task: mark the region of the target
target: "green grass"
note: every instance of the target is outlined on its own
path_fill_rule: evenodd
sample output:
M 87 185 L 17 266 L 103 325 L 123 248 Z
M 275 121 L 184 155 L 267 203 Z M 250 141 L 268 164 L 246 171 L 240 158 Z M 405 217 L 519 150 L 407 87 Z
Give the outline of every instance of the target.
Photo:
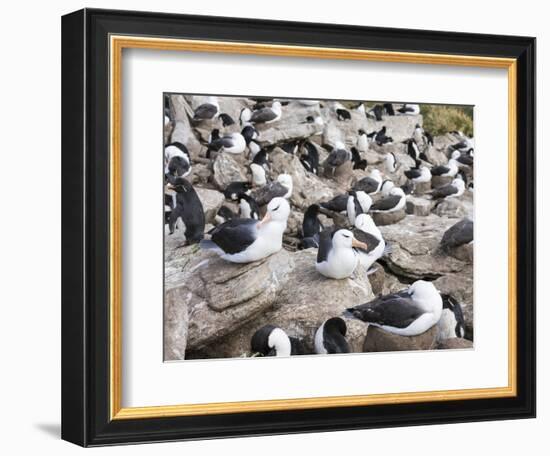
M 450 131 L 459 130 L 469 136 L 473 136 L 473 107 L 469 106 L 457 106 L 429 105 L 421 105 L 421 113 L 423 116 L 423 128 L 428 131 L 433 135 L 442 135 Z

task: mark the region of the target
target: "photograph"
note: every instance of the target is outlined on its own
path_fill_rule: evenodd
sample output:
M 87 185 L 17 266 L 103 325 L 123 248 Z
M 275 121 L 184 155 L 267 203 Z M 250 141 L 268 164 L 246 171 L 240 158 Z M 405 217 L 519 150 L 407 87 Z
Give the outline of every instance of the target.
M 163 93 L 164 114 L 162 164 L 159 146 L 159 181 L 163 179 L 164 235 L 164 361 L 234 358 L 247 358 L 449 349 L 474 349 L 473 321 L 474 195 L 474 106 L 377 101 L 310 99 L 259 96 Z

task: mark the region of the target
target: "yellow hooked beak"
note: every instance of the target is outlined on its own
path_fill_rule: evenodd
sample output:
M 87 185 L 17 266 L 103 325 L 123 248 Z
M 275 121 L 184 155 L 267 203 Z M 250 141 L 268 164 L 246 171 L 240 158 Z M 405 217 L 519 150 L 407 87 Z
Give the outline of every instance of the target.
M 270 213 L 266 213 L 266 214 L 258 224 L 258 228 L 260 228 L 271 220 L 271 215 Z
M 360 241 L 355 238 L 352 238 L 352 247 L 361 248 L 359 249 L 367 250 L 368 248 L 367 244 Z

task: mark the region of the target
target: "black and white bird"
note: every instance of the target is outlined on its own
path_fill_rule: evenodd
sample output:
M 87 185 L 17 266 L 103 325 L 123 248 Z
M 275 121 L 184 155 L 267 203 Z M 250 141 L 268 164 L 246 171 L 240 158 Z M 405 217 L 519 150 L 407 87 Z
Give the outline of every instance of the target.
M 175 206 L 171 212 L 168 222 L 170 235 L 174 233 L 177 221 L 180 219 L 186 227 L 184 232 L 186 245 L 197 243 L 204 237 L 205 219 L 203 206 L 196 192 L 193 187 L 185 178 L 177 177 L 173 184 L 168 182 L 167 188 L 176 192 L 176 202 Z
M 345 212 L 347 209 L 348 197 L 350 196 L 347 194 L 340 194 L 330 200 L 326 202 L 320 202 L 320 206 L 328 210 L 339 213 Z
M 357 149 L 360 153 L 364 153 L 368 151 L 369 147 L 369 139 L 366 132 L 362 129 L 358 129 L 358 136 L 356 144 Z
M 407 153 L 415 162 L 419 160 L 421 154 L 418 146 L 416 142 L 412 137 L 402 142 L 407 145 Z
M 400 210 L 404 208 L 406 204 L 406 196 L 403 190 L 399 187 L 395 187 L 390 190 L 389 194 L 376 202 L 371 206 L 371 212 L 395 212 Z
M 268 182 L 266 185 L 255 190 L 253 195 L 258 204 L 262 206 L 269 203 L 273 198 L 280 197 L 287 199 L 291 197 L 293 189 L 293 184 L 292 177 L 288 174 L 280 174 L 275 181 Z
M 195 108 L 194 113 L 193 120 L 195 121 L 212 120 L 220 114 L 218 101 L 216 97 L 211 96 L 206 99 L 205 103 L 200 105 Z
M 245 141 L 247 145 L 253 140 L 255 140 L 259 138 L 259 134 L 255 127 L 251 125 L 247 125 L 241 130 L 241 134 L 245 140 Z
M 415 184 L 420 183 L 426 183 L 431 181 L 432 175 L 430 171 L 427 167 L 421 165 L 421 161 L 417 159 L 415 168 L 412 168 L 404 172 L 405 176 Z
M 256 141 L 255 140 L 251 140 L 247 145 L 247 146 L 249 150 L 249 158 L 254 159 L 258 153 L 262 151 L 261 145 Z
M 307 141 L 303 145 L 303 147 L 306 151 L 306 153 L 301 155 L 300 161 L 306 170 L 314 174 L 318 175 L 319 161 L 319 154 L 317 149 L 311 142 Z
M 350 353 L 351 351 L 348 341 L 346 340 L 347 326 L 344 320 L 339 317 L 333 317 L 322 323 L 315 333 L 314 342 L 315 353 L 320 354 Z
M 350 151 L 346 150 L 345 145 L 341 142 L 336 142 L 335 146 L 330 153 L 326 160 L 325 164 L 329 172 L 334 175 L 336 169 L 352 159 L 352 155 Z
M 377 121 L 382 121 L 383 119 L 383 112 L 384 110 L 382 105 L 378 104 L 375 104 L 369 111 L 369 112 L 376 120 Z
M 420 108 L 418 104 L 404 104 L 397 110 L 400 114 L 409 115 L 418 115 L 420 112 Z
M 468 154 L 473 153 L 474 149 L 474 139 L 470 138 L 460 131 L 455 131 L 451 133 L 458 141 L 458 142 L 454 144 L 449 147 L 450 150 L 457 150 L 464 154 Z
M 252 163 L 262 166 L 264 169 L 268 170 L 269 168 L 268 156 L 268 152 L 266 148 L 263 148 L 258 151 L 253 157 Z
M 473 166 L 474 162 L 473 152 L 469 152 L 463 153 L 455 149 L 452 153 L 451 158 L 455 160 L 459 163 L 463 165 L 469 166 Z
M 354 147 L 351 147 L 352 160 L 353 164 L 353 169 L 356 169 L 365 170 L 368 164 L 366 159 L 362 159 L 360 154 L 358 150 Z
M 334 107 L 337 117 L 338 120 L 341 121 L 351 120 L 351 115 L 348 109 L 347 109 L 340 103 L 336 102 L 335 104 L 334 102 Z
M 298 355 L 305 354 L 305 350 L 303 344 L 299 339 L 288 336 L 284 330 L 274 325 L 265 325 L 254 333 L 251 339 L 251 348 L 252 356 L 266 356 L 287 357 L 293 355 Z
M 385 156 L 384 163 L 385 161 L 385 165 L 387 172 L 391 173 L 395 173 L 396 172 L 398 163 L 395 154 L 392 152 L 388 152 Z
M 395 187 L 395 185 L 393 181 L 389 179 L 384 179 L 386 180 L 383 180 L 381 185 L 380 187 L 380 191 L 383 195 L 387 196 L 389 195 L 391 190 Z
M 238 197 L 239 205 L 239 214 L 241 218 L 251 218 L 259 221 L 260 216 L 260 212 L 259 207 L 256 201 L 250 196 L 245 193 L 241 193 Z
M 367 214 L 359 214 L 355 220 L 355 227 L 353 230 L 354 237 L 368 246 L 368 249 L 357 249 L 359 256 L 359 261 L 368 272 L 374 263 L 383 256 L 386 251 L 386 244 L 381 232 L 374 222 L 371 216 Z
M 302 226 L 302 232 L 303 238 L 312 237 L 320 234 L 323 228 L 322 224 L 318 217 L 320 208 L 319 204 L 312 204 L 305 210 Z
M 441 294 L 443 305 L 442 313 L 437 325 L 437 340 L 440 341 L 446 339 L 459 338 L 463 338 L 465 333 L 465 321 L 462 308 L 459 302 L 453 297 L 447 294 Z
M 267 257 L 282 249 L 282 237 L 287 225 L 287 221 L 290 214 L 290 206 L 284 198 L 275 198 L 267 205 L 267 213 L 261 221 L 239 218 L 230 220 L 216 227 L 211 233 L 211 240 L 204 240 L 200 242 L 201 249 L 212 250 L 225 260 L 236 263 L 245 263 L 257 261 Z
M 243 153 L 246 147 L 246 143 L 244 138 L 241 133 L 236 132 L 223 135 L 223 136 L 213 140 L 208 144 L 208 149 L 211 150 L 230 153 L 233 154 L 238 154 Z
M 389 116 L 394 116 L 395 114 L 394 108 L 392 103 L 384 103 L 383 106 L 386 112 Z
M 252 112 L 250 117 L 249 122 L 257 124 L 258 123 L 262 123 L 269 124 L 277 121 L 281 118 L 282 112 L 282 107 L 280 101 L 274 101 L 270 107 L 262 107 Z
M 356 217 L 360 214 L 366 213 L 369 211 L 372 204 L 372 199 L 366 192 L 360 191 L 351 190 L 348 195 L 348 198 L 346 207 L 346 211 L 349 222 L 352 226 L 355 224 Z
M 264 167 L 255 163 L 250 164 L 250 168 L 252 175 L 252 182 L 253 186 L 257 187 L 261 187 L 267 184 L 266 171 Z
M 386 126 L 384 126 L 378 131 L 377 131 L 375 136 L 374 137 L 375 142 L 380 146 L 394 141 L 392 137 L 386 135 L 387 130 Z
M 360 248 L 367 250 L 368 246 L 354 238 L 353 233 L 345 229 L 334 230 L 324 230 L 320 235 L 320 240 L 316 264 L 316 268 L 319 273 L 326 277 L 334 279 L 342 279 L 350 277 L 353 273 L 358 264 L 359 260 L 358 255 L 354 248 Z
M 473 221 L 468 218 L 464 218 L 446 230 L 441 240 L 440 245 L 443 252 L 448 253 L 453 249 L 462 245 L 467 244 L 473 241 L 474 233 Z
M 238 199 L 238 195 L 242 193 L 250 194 L 251 188 L 251 183 L 244 181 L 234 181 L 229 184 L 224 190 L 223 192 L 226 199 L 235 201 Z
M 173 142 L 166 145 L 164 150 L 165 160 L 165 175 L 181 177 L 185 177 L 191 173 L 191 164 L 190 157 L 187 147 L 180 142 Z
M 446 165 L 441 165 L 431 168 L 431 172 L 432 176 L 441 176 L 454 177 L 458 172 L 458 165 L 455 159 L 451 158 Z
M 424 143 L 424 131 L 420 124 L 416 124 L 413 133 L 412 138 L 418 146 L 419 145 L 423 145 Z
M 356 182 L 353 187 L 353 190 L 358 191 L 362 191 L 368 194 L 372 194 L 376 193 L 380 190 L 383 180 L 380 171 L 377 169 L 373 169 L 368 176 L 365 177 Z
M 224 205 L 222 205 L 218 210 L 215 216 L 214 220 L 217 225 L 219 225 L 227 221 L 238 217 L 231 209 Z
M 404 290 L 397 293 L 381 296 L 365 304 L 347 309 L 347 313 L 356 318 L 391 333 L 403 336 L 415 336 L 423 333 L 433 327 L 440 320 L 443 306 L 442 297 L 432 282 L 418 280 Z
M 232 117 L 225 113 L 220 113 L 218 117 L 222 122 L 223 127 L 226 127 L 231 126 L 235 124 L 235 122 Z
M 432 190 L 431 194 L 433 199 L 449 199 L 459 197 L 464 193 L 465 189 L 465 183 L 462 177 L 457 177 L 450 183 L 437 188 Z

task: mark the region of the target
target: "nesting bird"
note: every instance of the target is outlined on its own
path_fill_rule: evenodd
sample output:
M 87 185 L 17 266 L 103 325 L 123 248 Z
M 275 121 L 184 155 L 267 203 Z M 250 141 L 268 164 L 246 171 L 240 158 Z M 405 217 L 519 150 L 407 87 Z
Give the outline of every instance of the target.
M 398 211 L 404 208 L 406 204 L 406 196 L 403 190 L 399 187 L 395 187 L 390 190 L 388 197 L 386 196 L 372 205 L 370 210 L 373 212 L 393 212 Z
M 448 254 L 453 248 L 455 248 L 473 241 L 474 231 L 473 221 L 468 218 L 464 218 L 447 229 L 443 235 L 440 244 L 441 249 Z
M 442 297 L 432 282 L 418 280 L 406 289 L 397 293 L 381 296 L 365 304 L 347 309 L 347 313 L 356 318 L 391 333 L 404 336 L 415 336 L 423 333 L 433 327 L 440 319 L 443 307 Z
M 282 237 L 285 230 L 290 212 L 290 206 L 284 198 L 275 198 L 267 205 L 267 213 L 261 221 L 253 219 L 232 219 L 216 227 L 211 233 L 211 240 L 202 240 L 200 244 L 201 248 L 207 250 L 213 250 L 225 260 L 236 263 L 246 263 L 261 260 L 282 249 Z
M 219 115 L 219 106 L 218 102 L 217 97 L 209 96 L 206 102 L 202 104 L 195 108 L 194 113 L 193 120 L 196 121 L 211 120 Z
M 289 337 L 284 330 L 274 325 L 265 325 L 254 333 L 251 339 L 251 346 L 252 356 L 266 356 L 287 357 L 293 355 L 305 354 L 303 344 L 296 338 Z
M 431 194 L 433 199 L 447 199 L 459 197 L 464 193 L 465 189 L 465 183 L 462 177 L 457 177 L 450 183 L 432 190 Z
M 208 145 L 208 149 L 211 150 L 230 153 L 233 154 L 239 154 L 245 151 L 246 146 L 246 142 L 244 138 L 241 133 L 234 132 L 236 133 L 230 133 L 218 138 L 211 141 Z
M 349 192 L 347 201 L 346 210 L 347 216 L 350 224 L 353 225 L 355 224 L 356 217 L 361 214 L 365 213 L 369 211 L 372 204 L 372 199 L 369 195 L 362 191 L 355 191 L 353 190 Z
M 379 229 L 375 224 L 370 215 L 366 214 L 361 214 L 356 217 L 355 224 L 353 231 L 355 238 L 367 245 L 367 249 L 358 249 L 360 263 L 364 266 L 367 272 L 375 262 L 382 257 L 386 249 L 386 244 Z
M 354 238 L 352 231 L 344 229 L 340 229 L 335 231 L 330 230 L 326 230 L 321 233 L 316 264 L 317 271 L 326 277 L 336 279 L 342 279 L 350 277 L 353 273 L 359 261 L 358 254 L 354 251 L 354 247 L 367 250 L 368 246 Z
M 253 111 L 248 121 L 255 124 L 259 123 L 263 123 L 268 124 L 278 121 L 281 117 L 282 113 L 282 107 L 280 101 L 274 101 L 270 107 L 262 107 L 259 109 Z

